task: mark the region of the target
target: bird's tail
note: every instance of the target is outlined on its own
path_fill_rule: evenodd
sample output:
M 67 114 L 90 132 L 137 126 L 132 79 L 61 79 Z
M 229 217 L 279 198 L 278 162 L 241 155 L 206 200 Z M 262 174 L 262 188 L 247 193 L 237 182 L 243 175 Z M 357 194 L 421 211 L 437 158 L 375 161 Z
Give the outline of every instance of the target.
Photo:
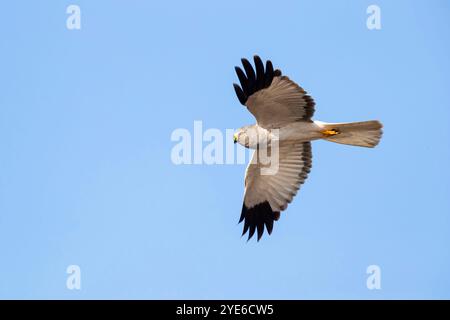
M 323 123 L 319 124 L 323 127 L 322 134 L 324 135 L 324 139 L 330 141 L 337 143 L 349 145 L 374 148 L 379 142 L 382 135 L 382 125 L 379 121 L 373 120 L 375 121 L 370 121 L 346 123 Z

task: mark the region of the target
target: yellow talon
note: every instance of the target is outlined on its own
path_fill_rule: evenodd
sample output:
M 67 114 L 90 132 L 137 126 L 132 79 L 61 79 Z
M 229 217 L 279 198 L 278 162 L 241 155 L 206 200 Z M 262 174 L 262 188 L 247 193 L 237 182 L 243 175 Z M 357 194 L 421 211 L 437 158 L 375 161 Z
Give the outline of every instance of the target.
M 322 134 L 328 137 L 336 135 L 340 133 L 339 131 L 332 129 L 330 130 L 325 130 L 321 131 Z

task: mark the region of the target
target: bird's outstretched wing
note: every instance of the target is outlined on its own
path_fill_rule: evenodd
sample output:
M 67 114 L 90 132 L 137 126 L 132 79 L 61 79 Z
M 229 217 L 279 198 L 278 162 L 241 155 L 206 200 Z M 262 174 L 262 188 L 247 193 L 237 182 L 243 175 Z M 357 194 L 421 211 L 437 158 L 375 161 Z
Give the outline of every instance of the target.
M 235 67 L 241 86 L 234 84 L 234 89 L 241 104 L 245 105 L 248 109 L 255 117 L 259 126 L 267 129 L 276 128 L 297 121 L 310 121 L 314 113 L 314 101 L 301 87 L 287 77 L 282 75 L 279 69 L 274 70 L 271 61 L 267 60 L 265 68 L 259 56 L 254 56 L 254 60 L 256 72 L 248 60 L 241 59 L 245 72 L 240 67 Z
M 257 229 L 258 241 L 264 233 L 264 225 L 270 235 L 273 228 L 273 222 L 279 219 L 280 212 L 286 209 L 288 203 L 290 203 L 297 192 L 306 179 L 312 164 L 311 142 L 301 142 L 297 143 L 293 142 L 286 143 L 281 142 L 278 149 L 278 169 L 276 173 L 264 175 L 261 170 L 271 164 L 264 164 L 259 159 L 255 160 L 258 155 L 258 149 L 254 152 L 252 161 L 249 164 L 246 171 L 244 201 L 241 216 L 239 222 L 244 221 L 244 226 L 243 235 L 249 230 L 248 240 L 252 237 Z M 273 153 L 268 156 L 273 159 Z

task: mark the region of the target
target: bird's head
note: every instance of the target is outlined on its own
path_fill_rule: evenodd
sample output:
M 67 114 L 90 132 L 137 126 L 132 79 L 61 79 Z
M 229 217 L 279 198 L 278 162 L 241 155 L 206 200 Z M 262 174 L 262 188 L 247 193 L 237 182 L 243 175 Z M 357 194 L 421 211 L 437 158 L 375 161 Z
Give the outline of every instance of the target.
M 234 145 L 235 144 L 237 143 L 239 139 L 239 135 L 238 132 L 234 133 L 233 138 Z
M 239 129 L 234 133 L 233 138 L 234 143 L 238 143 L 243 146 L 247 148 L 256 149 L 258 145 L 258 136 L 257 131 L 254 126 L 246 126 Z

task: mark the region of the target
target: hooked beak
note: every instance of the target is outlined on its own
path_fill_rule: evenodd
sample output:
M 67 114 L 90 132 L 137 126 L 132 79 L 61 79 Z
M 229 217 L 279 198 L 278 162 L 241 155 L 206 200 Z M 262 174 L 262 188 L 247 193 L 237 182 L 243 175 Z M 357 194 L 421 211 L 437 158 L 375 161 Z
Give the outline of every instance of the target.
M 238 140 L 238 138 L 236 134 L 234 134 L 233 137 L 234 144 L 236 144 Z

